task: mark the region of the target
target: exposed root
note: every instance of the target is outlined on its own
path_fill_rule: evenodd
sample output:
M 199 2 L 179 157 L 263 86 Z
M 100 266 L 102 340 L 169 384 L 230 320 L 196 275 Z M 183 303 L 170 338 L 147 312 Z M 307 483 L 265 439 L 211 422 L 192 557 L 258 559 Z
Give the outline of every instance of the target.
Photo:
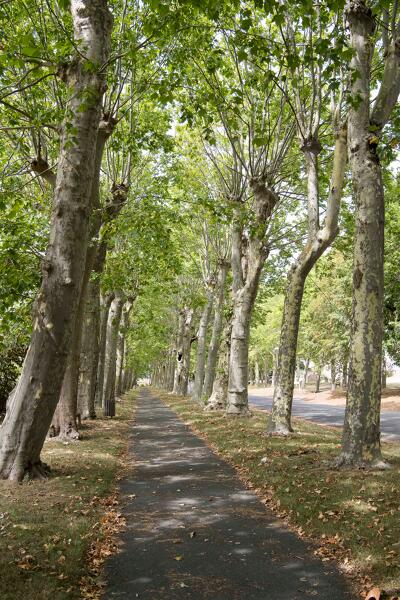
M 332 467 L 336 469 L 351 470 L 375 470 L 379 471 L 392 469 L 392 466 L 388 462 L 384 460 L 380 457 L 375 458 L 370 461 L 362 458 L 356 458 L 351 456 L 347 454 L 342 453 L 333 463 Z
M 45 462 L 39 461 L 26 469 L 23 479 L 25 481 L 42 480 L 46 480 L 49 478 L 51 471 L 50 467 Z

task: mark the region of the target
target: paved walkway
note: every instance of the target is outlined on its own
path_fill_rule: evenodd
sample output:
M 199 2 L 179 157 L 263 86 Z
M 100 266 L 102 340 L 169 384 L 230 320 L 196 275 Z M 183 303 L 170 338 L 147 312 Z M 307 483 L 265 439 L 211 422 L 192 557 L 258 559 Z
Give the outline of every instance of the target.
M 105 599 L 180 600 L 297 600 L 306 598 L 324 600 L 352 600 L 342 576 L 331 565 L 317 560 L 308 546 L 285 528 L 236 477 L 233 469 L 218 457 L 164 404 L 145 390 L 140 394 L 134 430 L 134 451 L 136 463 L 131 476 L 122 482 L 121 491 L 126 503 L 124 511 L 127 521 L 127 529 L 122 535 L 120 553 L 111 557 L 106 566 L 107 584 Z

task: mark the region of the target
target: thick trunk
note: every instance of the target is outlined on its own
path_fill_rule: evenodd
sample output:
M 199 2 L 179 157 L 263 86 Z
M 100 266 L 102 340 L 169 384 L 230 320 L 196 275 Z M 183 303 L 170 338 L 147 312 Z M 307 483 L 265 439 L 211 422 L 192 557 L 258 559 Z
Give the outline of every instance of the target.
M 50 232 L 50 240 L 44 263 L 42 286 L 37 297 L 32 338 L 15 394 L 1 429 L 0 450 L 0 477 L 21 481 L 27 474 L 40 475 L 40 453 L 58 401 L 67 361 L 74 321 L 78 307 L 84 271 L 84 260 L 88 243 L 91 188 L 93 179 L 96 139 L 100 116 L 102 94 L 104 90 L 104 69 L 98 69 L 107 61 L 112 20 L 105 0 L 71 0 L 71 9 L 76 46 L 84 48 L 85 59 L 80 53 L 70 65 L 68 74 L 70 90 L 58 164 Z M 87 68 L 87 59 L 94 68 Z M 72 139 L 70 131 L 74 132 Z
M 193 393 L 193 399 L 198 401 L 202 398 L 204 380 L 206 356 L 206 343 L 207 331 L 213 304 L 214 299 L 214 295 L 211 289 L 208 294 L 207 302 L 203 310 L 200 320 L 197 338 L 197 345 L 196 366 Z
M 381 169 L 376 149 L 378 138 L 376 134 L 371 132 L 371 125 L 382 125 L 385 121 L 370 119 L 370 90 L 373 47 L 371 39 L 375 26 L 373 14 L 362 2 L 350 2 L 347 6 L 347 16 L 350 24 L 351 42 L 354 52 L 351 67 L 358 72 L 352 83 L 352 96 L 359 99 L 357 106 L 350 108 L 348 122 L 349 156 L 355 200 L 355 230 L 353 272 L 353 294 L 348 391 L 342 442 L 342 449 L 338 465 L 377 465 L 381 464 L 380 427 L 381 379 L 383 318 L 383 252 L 384 230 L 384 196 Z M 382 96 L 382 87 L 375 105 L 379 110 L 373 117 L 379 117 L 383 110 L 380 105 Z M 398 67 L 393 79 L 399 76 Z
M 100 325 L 99 344 L 99 348 L 95 395 L 95 404 L 100 407 L 103 407 L 104 385 L 105 360 L 107 336 L 107 324 L 111 305 L 115 297 L 115 293 L 111 293 L 101 298 L 101 308 Z
M 232 248 L 231 261 L 233 280 L 233 312 L 231 342 L 229 364 L 229 378 L 226 414 L 230 416 L 249 416 L 248 401 L 248 352 L 251 317 L 258 289 L 260 274 L 268 254 L 268 250 L 264 240 L 267 225 L 279 197 L 270 189 L 266 185 L 264 181 L 253 180 L 251 184 L 254 197 L 254 225 L 244 248 L 242 217 L 239 205 L 235 217 L 232 232 Z
M 62 439 L 78 439 L 77 416 L 86 418 L 90 415 L 84 406 L 84 415 L 78 411 L 78 391 L 82 337 L 85 320 L 85 312 L 88 287 L 97 252 L 97 244 L 94 240 L 98 237 L 101 225 L 100 202 L 100 173 L 103 155 L 106 142 L 113 130 L 114 123 L 103 119 L 100 122 L 97 136 L 94 169 L 94 174 L 91 193 L 91 205 L 92 213 L 90 227 L 90 241 L 86 251 L 85 266 L 77 312 L 74 323 L 72 339 L 64 378 L 59 400 L 50 431 L 50 435 L 57 435 Z
M 106 347 L 105 356 L 104 381 L 104 401 L 103 406 L 104 412 L 104 416 L 115 417 L 115 394 L 116 372 L 117 345 L 119 328 L 121 320 L 124 298 L 120 292 L 116 292 L 115 297 L 111 305 L 107 325 Z
M 318 260 L 336 237 L 339 211 L 345 173 L 347 142 L 347 131 L 343 128 L 338 134 L 336 140 L 328 205 L 324 226 L 320 229 L 314 212 L 315 200 L 318 195 L 317 179 L 318 169 L 317 158 L 311 151 L 305 151 L 308 180 L 309 220 L 309 231 L 308 240 L 298 259 L 289 271 L 284 307 L 278 356 L 278 364 L 274 392 L 272 412 L 267 424 L 267 432 L 273 434 L 287 435 L 292 431 L 291 420 L 299 325 L 304 287 L 307 276 Z
M 207 362 L 205 372 L 203 391 L 203 397 L 207 399 L 211 394 L 213 390 L 213 386 L 218 355 L 223 321 L 223 309 L 225 297 L 225 291 L 226 279 L 229 267 L 228 263 L 222 261 L 218 275 L 218 294 L 214 310 L 214 316 L 210 342 L 208 350 Z
M 188 387 L 190 363 L 191 330 L 194 311 L 188 307 L 184 307 L 180 312 L 178 326 L 179 330 L 177 343 L 175 372 L 173 393 L 179 395 L 186 395 Z
M 209 411 L 225 409 L 227 401 L 229 372 L 229 360 L 231 337 L 231 332 L 232 324 L 230 315 L 227 321 L 221 336 L 221 341 L 218 356 L 218 361 L 214 378 L 212 392 L 205 405 L 205 410 Z
M 235 295 L 234 302 L 232 324 L 231 342 L 229 362 L 229 378 L 227 402 L 227 407 L 226 411 L 228 415 L 237 416 L 245 416 L 249 414 L 248 405 L 248 357 L 250 326 L 252 310 L 254 305 L 255 297 L 254 288 L 245 287 Z

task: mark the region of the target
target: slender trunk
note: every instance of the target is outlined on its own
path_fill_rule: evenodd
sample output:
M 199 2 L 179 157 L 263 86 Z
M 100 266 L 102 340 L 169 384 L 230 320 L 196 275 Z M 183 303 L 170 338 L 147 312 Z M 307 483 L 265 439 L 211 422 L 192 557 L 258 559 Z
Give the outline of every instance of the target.
M 193 399 L 198 401 L 202 398 L 205 369 L 206 355 L 206 343 L 207 331 L 213 304 L 214 298 L 214 294 L 213 290 L 209 290 L 206 304 L 201 315 L 197 337 L 197 348 L 196 365 L 194 385 L 193 393 L 192 395 Z
M 203 391 L 203 397 L 208 399 L 212 392 L 219 349 L 223 320 L 223 309 L 225 297 L 225 291 L 226 279 L 229 267 L 228 263 L 222 261 L 218 275 L 218 294 L 214 310 L 214 317 L 210 342 L 208 352 Z
M 335 391 L 336 389 L 337 366 L 335 359 L 333 359 L 332 358 L 330 367 L 331 375 L 331 391 Z
M 386 362 L 386 358 L 384 353 L 383 352 L 382 363 L 382 389 L 386 388 L 387 386 L 387 379 Z
M 315 388 L 315 393 L 317 393 L 320 391 L 320 387 L 321 371 L 319 368 L 316 373 Z
M 121 321 L 121 326 L 118 334 L 117 355 L 117 366 L 116 389 L 116 394 L 118 398 L 123 392 L 123 374 L 125 355 L 126 336 L 129 324 L 129 317 L 133 304 L 132 300 L 128 300 L 125 304 L 123 309 Z
M 21 481 L 25 475 L 44 476 L 40 461 L 40 453 L 58 401 L 67 361 L 74 321 L 77 312 L 84 272 L 84 260 L 88 241 L 91 189 L 93 179 L 96 139 L 99 122 L 105 75 L 104 70 L 98 68 L 107 62 L 112 21 L 106 2 L 102 0 L 70 0 L 74 32 L 75 46 L 84 48 L 85 58 L 81 53 L 70 63 L 68 75 L 70 90 L 58 164 L 50 232 L 50 241 L 44 263 L 42 284 L 36 302 L 33 332 L 31 341 L 14 397 L 1 429 L 0 450 L 0 477 Z M 94 68 L 87 69 L 87 60 Z
M 232 322 L 231 320 L 232 314 L 228 318 L 221 336 L 221 341 L 218 356 L 218 361 L 211 395 L 206 402 L 205 406 L 205 410 L 209 411 L 216 410 L 221 410 L 226 408 L 228 390 L 229 368 L 229 360 L 231 337 Z
M 309 369 L 310 359 L 306 359 L 304 373 L 304 386 L 305 388 L 308 380 Z
M 179 320 L 179 329 L 176 354 L 176 363 L 173 393 L 179 395 L 186 395 L 187 393 L 189 376 L 190 362 L 191 329 L 194 313 L 193 308 L 185 307 L 180 311 Z
M 272 411 L 267 424 L 267 433 L 285 435 L 293 431 L 291 421 L 299 323 L 305 282 L 311 269 L 336 237 L 339 211 L 345 173 L 347 142 L 347 131 L 343 127 L 337 136 L 335 148 L 328 207 L 324 225 L 321 230 L 314 214 L 315 198 L 318 194 L 317 181 L 317 157 L 310 151 L 305 151 L 308 176 L 309 214 L 309 232 L 308 241 L 295 264 L 293 264 L 289 272 L 283 312 L 278 358 L 277 379 L 274 391 Z
M 346 356 L 344 361 L 343 364 L 342 375 L 341 382 L 341 386 L 342 388 L 346 388 L 347 387 L 348 377 L 348 357 Z
M 111 293 L 101 298 L 101 313 L 100 324 L 99 347 L 99 351 L 96 386 L 95 397 L 95 404 L 100 407 L 103 407 L 104 385 L 105 362 L 107 335 L 107 326 L 111 305 L 115 297 L 115 293 Z
M 89 282 L 82 334 L 82 339 L 80 359 L 80 370 L 78 390 L 78 411 L 82 419 L 95 418 L 95 389 L 99 348 L 100 318 L 100 288 L 98 279 L 96 278 Z
M 259 385 L 260 383 L 260 370 L 258 361 L 256 360 L 254 368 L 254 381 L 255 385 Z
M 115 417 L 115 394 L 116 372 L 116 363 L 118 335 L 124 301 L 122 294 L 116 291 L 115 297 L 111 305 L 107 325 L 106 347 L 105 358 L 104 381 L 104 416 Z

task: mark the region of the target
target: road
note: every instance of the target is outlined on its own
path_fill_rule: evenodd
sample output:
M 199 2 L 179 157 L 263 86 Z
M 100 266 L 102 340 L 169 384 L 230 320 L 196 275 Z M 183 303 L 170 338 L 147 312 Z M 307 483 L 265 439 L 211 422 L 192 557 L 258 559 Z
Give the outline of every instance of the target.
M 316 404 L 305 401 L 295 397 L 293 404 L 293 415 L 322 424 L 336 426 L 342 426 L 344 419 L 344 407 L 324 404 Z M 389 441 L 393 441 L 400 440 L 400 411 L 385 411 L 381 413 L 381 425 L 382 439 Z M 249 405 L 262 409 L 270 410 L 272 405 L 272 396 L 256 396 L 249 393 Z

